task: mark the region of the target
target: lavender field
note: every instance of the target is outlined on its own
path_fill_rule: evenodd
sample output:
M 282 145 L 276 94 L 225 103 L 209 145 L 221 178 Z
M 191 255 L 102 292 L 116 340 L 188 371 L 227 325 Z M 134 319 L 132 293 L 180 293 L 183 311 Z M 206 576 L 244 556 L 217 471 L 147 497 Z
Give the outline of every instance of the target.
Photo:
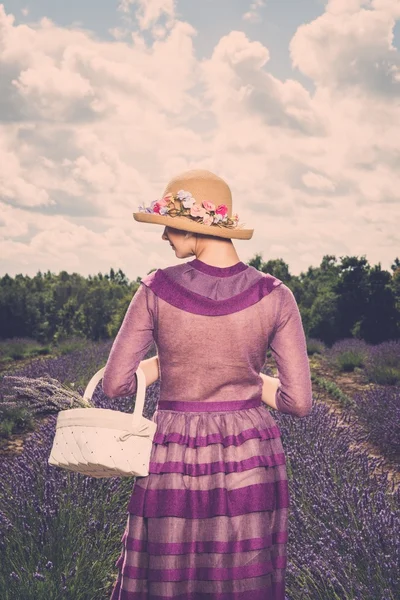
M 281 430 L 286 454 L 291 496 L 287 583 L 288 600 L 394 600 L 400 597 L 400 539 L 399 488 L 384 470 L 380 475 L 372 474 L 372 462 L 362 444 L 368 442 L 378 449 L 382 458 L 397 469 L 400 461 L 400 344 L 392 341 L 373 348 L 360 342 L 344 341 L 327 350 L 316 340 L 309 342 L 310 364 L 323 364 L 328 377 L 317 377 L 313 380 L 314 407 L 310 417 L 299 419 L 273 411 L 273 415 Z M 47 464 L 55 431 L 56 411 L 53 406 L 38 402 L 32 410 L 36 425 L 34 431 L 25 435 L 23 449 L 20 455 L 1 455 L 0 490 L 0 600 L 108 600 L 117 572 L 115 564 L 121 549 L 120 540 L 125 526 L 127 505 L 134 478 L 94 479 L 52 467 Z M 92 375 L 106 363 L 111 344 L 102 342 L 89 344 L 61 357 L 36 359 L 18 369 L 5 369 L 1 375 L 12 374 L 36 379 L 49 375 L 81 393 Z M 131 411 L 133 398 L 107 399 L 98 385 L 93 397 L 96 406 Z M 366 382 L 365 388 L 352 395 L 343 392 L 336 383 L 336 374 L 345 372 Z M 150 419 L 156 408 L 160 386 L 157 382 L 147 389 L 145 416 Z M 338 426 L 338 417 L 329 411 L 329 396 L 342 407 L 350 426 L 343 428 Z M 5 378 L 0 384 L 0 406 L 8 392 Z M 264 372 L 271 374 L 269 357 Z

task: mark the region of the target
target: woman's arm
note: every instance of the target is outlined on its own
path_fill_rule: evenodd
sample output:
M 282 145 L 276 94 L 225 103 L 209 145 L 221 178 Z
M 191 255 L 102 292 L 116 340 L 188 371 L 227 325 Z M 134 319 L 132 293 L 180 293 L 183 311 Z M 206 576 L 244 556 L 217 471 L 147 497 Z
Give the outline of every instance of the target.
M 273 292 L 280 294 L 280 307 L 275 329 L 272 338 L 269 342 L 269 347 L 276 364 L 281 385 L 277 388 L 275 401 L 278 411 L 297 417 L 305 417 L 311 413 L 313 405 L 312 386 L 310 368 L 307 350 L 307 344 L 301 316 L 294 294 L 286 285 L 282 284 Z
M 121 326 L 113 343 L 103 374 L 102 389 L 109 398 L 115 398 L 123 396 L 131 396 L 137 393 L 137 380 L 135 374 L 139 365 L 144 366 L 144 371 L 147 382 L 154 380 L 158 377 L 154 372 L 154 358 L 142 361 L 151 348 L 154 342 L 155 294 L 146 285 L 141 284 L 135 293 L 130 303 Z
M 158 379 L 160 375 L 159 370 L 159 366 L 158 355 L 155 356 L 140 362 L 139 366 L 143 371 L 145 375 L 146 383 L 146 388 L 153 383 Z
M 262 396 L 262 401 L 276 410 L 277 410 L 276 401 L 276 391 L 281 383 L 279 378 L 273 377 L 268 376 L 262 373 L 259 374 L 263 381 Z

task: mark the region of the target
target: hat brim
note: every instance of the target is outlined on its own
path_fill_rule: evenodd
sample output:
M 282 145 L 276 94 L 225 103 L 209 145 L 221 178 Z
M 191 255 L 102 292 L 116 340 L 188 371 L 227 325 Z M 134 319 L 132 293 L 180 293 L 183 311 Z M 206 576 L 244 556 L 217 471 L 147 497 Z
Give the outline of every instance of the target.
M 255 229 L 237 229 L 224 227 L 220 227 L 213 225 L 207 226 L 196 221 L 192 221 L 186 217 L 177 217 L 165 216 L 152 213 L 140 212 L 134 212 L 133 216 L 136 221 L 149 223 L 158 224 L 181 230 L 230 239 L 251 239 Z

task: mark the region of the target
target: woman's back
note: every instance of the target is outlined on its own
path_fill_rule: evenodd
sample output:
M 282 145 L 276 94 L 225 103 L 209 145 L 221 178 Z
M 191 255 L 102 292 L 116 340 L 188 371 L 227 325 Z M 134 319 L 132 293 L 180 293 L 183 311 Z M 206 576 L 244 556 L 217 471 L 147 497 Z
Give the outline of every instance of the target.
M 157 270 L 144 278 L 131 303 L 110 354 L 103 378 L 104 392 L 114 396 L 136 393 L 135 370 L 154 342 L 157 347 L 161 375 L 160 396 L 153 419 L 157 424 L 150 460 L 149 476 L 137 478 L 129 501 L 127 525 L 121 540 L 123 547 L 117 563 L 119 574 L 110 600 L 168 598 L 222 600 L 284 600 L 287 559 L 289 492 L 285 458 L 280 431 L 271 413 L 261 401 L 262 381 L 260 374 L 269 346 L 277 361 L 281 385 L 276 394 L 277 409 L 299 416 L 308 414 L 312 406 L 311 383 L 305 338 L 299 311 L 292 292 L 278 279 L 239 262 L 230 267 L 214 267 L 196 259 L 184 264 Z
M 111 396 L 134 394 L 136 384 L 134 374 L 143 356 L 143 349 L 155 342 L 160 363 L 160 401 L 207 401 L 242 400 L 260 397 L 263 383 L 259 374 L 266 360 L 266 354 L 269 347 L 277 363 L 281 385 L 276 395 L 277 409 L 300 417 L 308 414 L 312 405 L 311 379 L 303 327 L 295 299 L 290 289 L 278 279 L 241 262 L 229 267 L 213 267 L 195 258 L 187 263 L 156 270 L 143 278 L 129 308 L 110 355 L 103 381 L 104 391 Z

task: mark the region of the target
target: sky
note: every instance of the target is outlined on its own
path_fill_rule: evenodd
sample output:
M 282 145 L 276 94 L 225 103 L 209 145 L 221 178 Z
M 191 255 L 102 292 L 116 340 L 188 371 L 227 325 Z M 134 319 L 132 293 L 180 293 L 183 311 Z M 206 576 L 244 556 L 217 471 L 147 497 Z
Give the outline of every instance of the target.
M 233 240 L 239 256 L 245 263 L 259 253 L 265 261 L 282 258 L 295 276 L 319 265 L 324 255 L 367 257 L 371 265 L 379 263 L 388 270 L 400 251 L 400 0 L 134 0 L 96 1 L 17 0 L 0 3 L 0 274 L 33 276 L 38 272 L 78 272 L 84 276 L 121 268 L 130 280 L 154 270 L 183 262 L 161 237 L 165 226 L 136 222 L 131 213 L 161 197 L 168 180 L 179 173 L 192 168 L 209 169 L 226 180 L 233 193 L 233 211 L 254 234 L 250 240 Z

